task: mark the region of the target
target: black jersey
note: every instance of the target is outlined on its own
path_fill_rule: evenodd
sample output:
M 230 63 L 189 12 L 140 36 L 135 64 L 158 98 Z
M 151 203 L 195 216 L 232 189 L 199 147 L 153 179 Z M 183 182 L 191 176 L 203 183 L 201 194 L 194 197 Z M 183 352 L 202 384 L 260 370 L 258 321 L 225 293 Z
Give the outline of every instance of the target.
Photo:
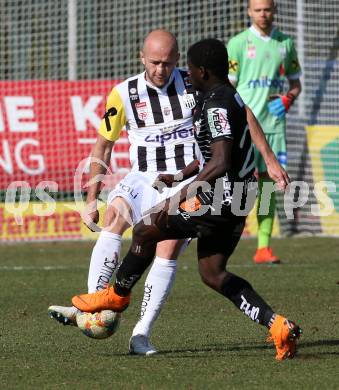
M 231 167 L 226 176 L 228 181 L 233 182 L 244 182 L 252 179 L 255 167 L 254 154 L 254 150 L 247 122 L 245 106 L 240 96 L 232 86 L 228 85 L 221 85 L 208 92 L 204 96 L 199 96 L 197 105 L 194 113 L 193 120 L 195 135 L 198 144 L 206 163 L 210 160 L 212 154 L 210 145 L 214 142 L 224 139 L 233 139 L 233 144 L 231 162 Z

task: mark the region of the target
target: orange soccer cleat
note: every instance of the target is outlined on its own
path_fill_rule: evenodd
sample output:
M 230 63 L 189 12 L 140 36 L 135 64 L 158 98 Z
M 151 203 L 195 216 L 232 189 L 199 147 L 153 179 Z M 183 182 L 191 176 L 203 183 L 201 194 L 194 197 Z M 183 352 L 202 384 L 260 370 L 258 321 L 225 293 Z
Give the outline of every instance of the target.
M 274 342 L 277 352 L 276 356 L 276 360 L 284 360 L 288 358 L 291 359 L 295 356 L 296 352 L 296 341 L 300 336 L 302 332 L 299 326 L 285 318 L 279 315 L 277 315 L 269 331 L 271 335 L 267 341 Z
M 108 287 L 105 289 L 95 293 L 78 295 L 73 297 L 72 300 L 73 305 L 81 311 L 95 313 L 104 310 L 111 310 L 115 312 L 121 312 L 125 310 L 128 306 L 130 301 L 130 294 L 127 296 L 121 296 L 115 293 L 113 287 Z
M 253 259 L 256 264 L 265 264 L 263 263 L 272 264 L 276 264 L 280 263 L 280 259 L 277 256 L 273 255 L 273 252 L 271 247 L 265 247 L 257 249 Z

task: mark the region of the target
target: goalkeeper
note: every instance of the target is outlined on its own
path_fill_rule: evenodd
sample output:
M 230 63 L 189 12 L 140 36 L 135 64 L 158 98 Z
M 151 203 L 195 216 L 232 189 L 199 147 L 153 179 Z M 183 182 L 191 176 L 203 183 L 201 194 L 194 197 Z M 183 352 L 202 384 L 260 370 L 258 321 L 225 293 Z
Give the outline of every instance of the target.
M 251 27 L 232 38 L 228 43 L 229 65 L 229 79 L 236 88 L 244 101 L 253 111 L 259 122 L 273 151 L 281 164 L 286 167 L 287 160 L 286 149 L 285 118 L 287 112 L 301 91 L 301 84 L 299 79 L 301 71 L 296 52 L 292 39 L 278 30 L 273 24 L 276 6 L 273 0 L 248 0 L 248 13 L 252 22 Z M 255 263 L 279 263 L 279 258 L 273 254 L 270 244 L 270 240 L 273 227 L 275 208 L 275 196 L 274 191 L 268 200 L 263 189 L 265 182 L 268 189 L 270 180 L 267 174 L 267 168 L 260 154 L 256 152 L 256 165 L 259 180 L 259 197 L 257 213 L 258 227 L 258 246 L 253 259 Z M 288 82 L 288 88 L 286 93 L 283 92 L 286 78 Z

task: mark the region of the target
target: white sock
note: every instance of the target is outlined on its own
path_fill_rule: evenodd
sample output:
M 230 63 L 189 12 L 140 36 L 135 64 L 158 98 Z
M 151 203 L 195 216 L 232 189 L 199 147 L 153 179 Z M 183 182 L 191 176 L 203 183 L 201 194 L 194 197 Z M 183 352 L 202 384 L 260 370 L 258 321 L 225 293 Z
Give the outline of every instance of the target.
M 102 230 L 92 252 L 88 277 L 88 292 L 91 293 L 104 289 L 110 282 L 119 262 L 121 243 L 122 236 L 117 234 Z
M 149 337 L 154 322 L 158 317 L 163 306 L 170 291 L 174 281 L 176 273 L 176 260 L 168 260 L 160 257 L 156 257 L 146 279 L 144 289 L 144 296 L 141 305 L 141 311 L 140 318 L 133 330 L 132 336 L 139 334 Z

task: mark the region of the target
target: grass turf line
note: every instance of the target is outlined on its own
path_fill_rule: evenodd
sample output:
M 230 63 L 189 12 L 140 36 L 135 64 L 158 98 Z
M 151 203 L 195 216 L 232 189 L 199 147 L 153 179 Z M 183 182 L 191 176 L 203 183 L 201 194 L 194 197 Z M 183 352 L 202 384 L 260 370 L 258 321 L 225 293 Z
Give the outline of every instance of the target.
M 2 245 L 0 249 L 1 320 L 0 325 L 0 340 L 2 347 L 0 358 L 0 386 L 4 389 L 53 389 L 57 388 L 100 389 L 104 387 L 118 389 L 214 389 L 218 388 L 237 389 L 270 389 L 288 388 L 302 389 L 339 389 L 337 370 L 339 361 L 338 312 L 339 266 L 336 238 L 292 238 L 273 241 L 273 246 L 285 263 L 273 266 L 253 266 L 252 262 L 255 240 L 243 240 L 229 262 L 229 270 L 248 279 L 275 309 L 301 325 L 304 331 L 300 344 L 298 357 L 281 363 L 274 361 L 275 350 L 265 342 L 266 330 L 250 321 L 231 304 L 201 283 L 196 266 L 195 244 L 191 245 L 179 262 L 177 277 L 171 296 L 155 326 L 152 341 L 160 352 L 157 356 L 145 358 L 127 355 L 128 340 L 137 318 L 142 295 L 143 279 L 135 288 L 130 308 L 125 312 L 118 333 L 107 340 L 92 340 L 86 337 L 76 328 L 64 327 L 47 317 L 47 307 L 52 304 L 68 305 L 73 294 L 86 291 L 87 269 L 92 243 L 47 243 L 16 245 Z M 128 249 L 125 242 L 123 252 Z

